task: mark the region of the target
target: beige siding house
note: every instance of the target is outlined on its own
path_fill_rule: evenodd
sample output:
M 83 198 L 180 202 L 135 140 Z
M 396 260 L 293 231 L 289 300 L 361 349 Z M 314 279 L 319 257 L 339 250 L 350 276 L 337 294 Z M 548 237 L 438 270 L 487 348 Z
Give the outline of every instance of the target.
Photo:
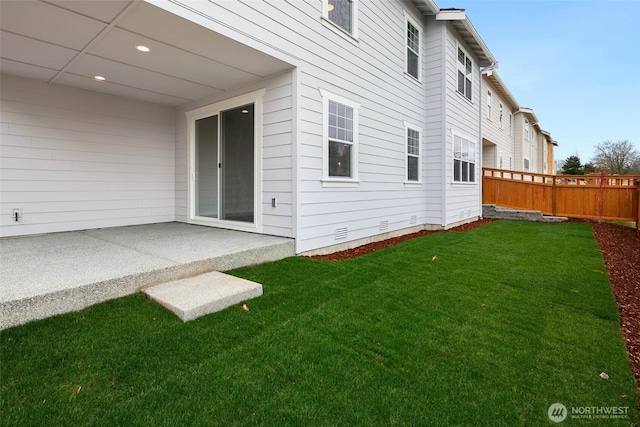
M 482 167 L 517 171 L 550 174 L 555 174 L 555 163 L 553 149 L 559 144 L 551 138 L 551 134 L 541 128 L 537 117 L 532 109 L 520 106 L 494 68 L 482 71 L 482 150 Z

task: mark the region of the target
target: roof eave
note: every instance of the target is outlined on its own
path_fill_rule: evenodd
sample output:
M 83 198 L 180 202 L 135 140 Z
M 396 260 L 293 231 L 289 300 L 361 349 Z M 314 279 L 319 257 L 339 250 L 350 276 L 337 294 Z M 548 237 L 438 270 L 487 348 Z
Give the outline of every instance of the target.
M 497 61 L 469 19 L 464 9 L 441 9 L 436 15 L 436 20 L 450 22 L 466 44 L 473 52 L 478 60 L 480 67 L 497 67 Z
M 509 90 L 495 69 L 486 69 L 488 70 L 483 70 L 482 74 L 487 77 L 487 78 L 498 92 L 500 92 L 507 102 L 511 104 L 511 106 L 516 111 L 520 109 L 520 107 L 517 101 L 513 95 Z
M 537 124 L 538 120 L 534 112 L 531 108 L 523 107 L 522 107 L 515 113 L 521 113 L 526 115 L 530 118 L 532 123 Z
M 430 0 L 412 0 L 413 3 L 423 15 L 435 15 L 439 12 L 440 8 L 434 1 Z

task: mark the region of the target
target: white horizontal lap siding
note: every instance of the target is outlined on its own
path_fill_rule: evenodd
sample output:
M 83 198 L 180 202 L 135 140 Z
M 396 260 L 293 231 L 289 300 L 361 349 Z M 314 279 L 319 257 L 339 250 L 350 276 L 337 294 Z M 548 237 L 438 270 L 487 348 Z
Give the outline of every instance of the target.
M 0 192 L 0 235 L 9 236 L 168 221 L 174 221 L 174 142 L 173 109 L 80 90 L 75 90 L 17 77 L 2 75 L 1 110 L 0 174 L 2 185 Z M 11 215 L 13 208 L 20 208 L 22 216 L 17 223 Z
M 377 222 L 386 221 L 397 228 L 408 227 L 410 216 L 416 216 L 424 224 L 426 210 L 425 187 L 405 187 L 405 137 L 404 121 L 422 127 L 425 115 L 424 87 L 410 81 L 404 75 L 406 26 L 403 9 L 412 7 L 400 1 L 376 2 L 360 1 L 358 15 L 359 41 L 353 42 L 335 32 L 321 18 L 321 2 L 205 2 L 197 3 L 197 14 L 178 3 L 157 3 L 163 7 L 255 48 L 296 64 L 297 70 L 297 110 L 293 116 L 297 118 L 296 134 L 291 139 L 296 146 L 297 184 L 297 206 L 298 252 L 338 243 L 333 234 L 315 226 L 323 221 L 323 214 L 317 213 L 317 200 L 320 195 L 329 195 L 322 208 L 337 214 L 331 228 L 345 227 L 342 217 L 348 220 L 346 226 L 357 230 L 365 224 L 359 219 L 373 216 Z M 360 184 L 358 188 L 323 188 L 322 183 L 322 99 L 319 88 L 360 103 Z M 361 196 L 359 209 L 347 211 L 338 200 L 342 193 Z M 348 239 L 379 234 L 378 227 L 366 226 L 358 235 L 348 234 Z M 263 202 L 264 213 L 269 214 L 271 197 L 264 197 Z M 287 183 L 276 178 L 273 183 L 282 189 Z M 387 199 L 389 189 L 401 198 Z M 366 203 L 381 200 L 380 208 Z M 409 10 L 421 22 L 420 14 Z M 283 177 L 284 171 L 277 170 L 278 177 Z M 270 185 L 265 175 L 265 186 Z
M 294 93 L 292 71 L 273 79 L 265 95 L 263 105 L 263 112 L 262 197 L 263 233 L 288 237 L 294 237 L 293 223 L 294 209 L 293 181 L 294 177 L 293 168 L 293 132 L 294 108 L 293 97 Z M 272 206 L 272 201 L 275 197 L 277 206 Z
M 481 193 L 479 184 L 481 166 L 480 151 L 482 142 L 480 132 L 480 108 L 481 104 L 480 87 L 480 71 L 477 59 L 473 55 L 471 51 L 457 36 L 456 31 L 448 24 L 446 30 L 446 86 L 447 90 L 446 105 L 446 168 L 445 226 L 479 216 L 479 210 Z M 476 144 L 476 163 L 475 184 L 461 184 L 453 182 L 453 134 L 457 134 L 470 140 Z M 473 60 L 472 98 L 471 102 L 457 91 L 457 54 L 458 44 L 462 46 L 464 50 Z
M 175 172 L 176 188 L 176 220 L 187 222 L 188 204 L 188 165 L 187 120 L 184 112 L 203 106 L 212 104 L 260 89 L 265 89 L 263 100 L 262 150 L 261 155 L 262 192 L 260 199 L 262 206 L 262 233 L 287 237 L 294 237 L 293 222 L 293 122 L 294 118 L 293 103 L 294 92 L 292 75 L 294 71 L 289 71 L 264 79 L 258 80 L 250 84 L 218 96 L 199 100 L 176 108 L 176 168 Z M 277 200 L 276 208 L 271 205 L 273 197 Z
M 483 154 L 483 166 L 488 167 L 499 167 L 499 156 L 501 151 L 503 156 L 503 169 L 509 169 L 509 156 L 513 156 L 513 138 L 510 134 L 509 126 L 509 118 L 513 111 L 506 101 L 495 88 L 488 79 L 483 77 L 482 84 L 482 104 L 483 112 L 482 119 L 483 123 L 482 128 L 482 137 L 492 143 L 495 147 L 494 151 L 489 154 L 493 157 L 491 158 Z M 490 120 L 486 117 L 487 91 L 491 91 L 492 95 L 492 119 Z M 503 106 L 503 111 L 502 128 L 500 128 L 499 111 L 500 102 Z
M 443 168 L 443 126 L 444 112 L 443 105 L 444 91 L 443 82 L 444 78 L 443 73 L 443 22 L 435 22 L 435 17 L 427 17 L 424 29 L 425 33 L 425 71 L 423 75 L 425 90 L 426 108 L 425 112 L 424 139 L 425 143 L 424 154 L 425 170 L 423 176 L 423 180 L 427 193 L 427 211 L 426 224 L 442 224 L 442 202 L 443 182 L 445 175 Z
M 399 2 L 359 2 L 359 44 L 355 46 L 325 28 L 319 28 L 320 33 L 330 39 L 331 51 L 324 51 L 318 67 L 335 69 L 334 73 L 324 72 L 315 67 L 306 68 L 302 74 L 301 102 L 300 181 L 300 213 L 297 251 L 301 252 L 423 224 L 427 221 L 426 186 L 406 187 L 406 151 L 405 121 L 424 128 L 424 83 L 418 86 L 404 77 L 405 22 L 403 10 Z M 324 188 L 322 182 L 324 156 L 322 146 L 322 98 L 318 88 L 344 97 L 360 104 L 359 115 L 359 184 L 353 188 Z M 427 176 L 423 128 L 421 139 L 423 177 Z M 336 239 L 336 229 L 348 229 L 346 239 Z M 425 63 L 422 55 L 422 71 Z M 313 23 L 318 19 L 312 16 Z

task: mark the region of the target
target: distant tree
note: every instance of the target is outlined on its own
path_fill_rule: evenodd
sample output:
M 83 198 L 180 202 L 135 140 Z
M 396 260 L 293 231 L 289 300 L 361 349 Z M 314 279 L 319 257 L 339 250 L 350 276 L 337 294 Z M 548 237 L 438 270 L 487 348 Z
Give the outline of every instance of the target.
M 607 141 L 595 145 L 596 154 L 591 160 L 597 168 L 604 170 L 612 174 L 629 174 L 640 159 L 640 154 L 628 140 L 615 142 Z
M 580 159 L 578 155 L 570 155 L 564 162 L 562 169 L 562 174 L 567 175 L 583 175 L 584 173 L 583 167 Z
M 585 175 L 592 174 L 596 172 L 596 169 L 593 163 L 589 162 L 588 162 L 584 164 L 583 169 L 583 174 Z
M 630 173 L 636 175 L 640 175 L 640 158 L 636 160 L 631 168 L 631 169 Z

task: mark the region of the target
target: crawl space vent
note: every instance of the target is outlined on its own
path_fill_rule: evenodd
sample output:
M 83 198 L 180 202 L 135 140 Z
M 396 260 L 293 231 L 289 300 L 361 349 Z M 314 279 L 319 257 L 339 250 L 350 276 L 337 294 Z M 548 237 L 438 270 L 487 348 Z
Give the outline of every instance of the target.
M 343 239 L 347 237 L 348 231 L 347 227 L 343 227 L 345 228 L 340 228 L 335 230 L 335 238 L 336 240 Z

